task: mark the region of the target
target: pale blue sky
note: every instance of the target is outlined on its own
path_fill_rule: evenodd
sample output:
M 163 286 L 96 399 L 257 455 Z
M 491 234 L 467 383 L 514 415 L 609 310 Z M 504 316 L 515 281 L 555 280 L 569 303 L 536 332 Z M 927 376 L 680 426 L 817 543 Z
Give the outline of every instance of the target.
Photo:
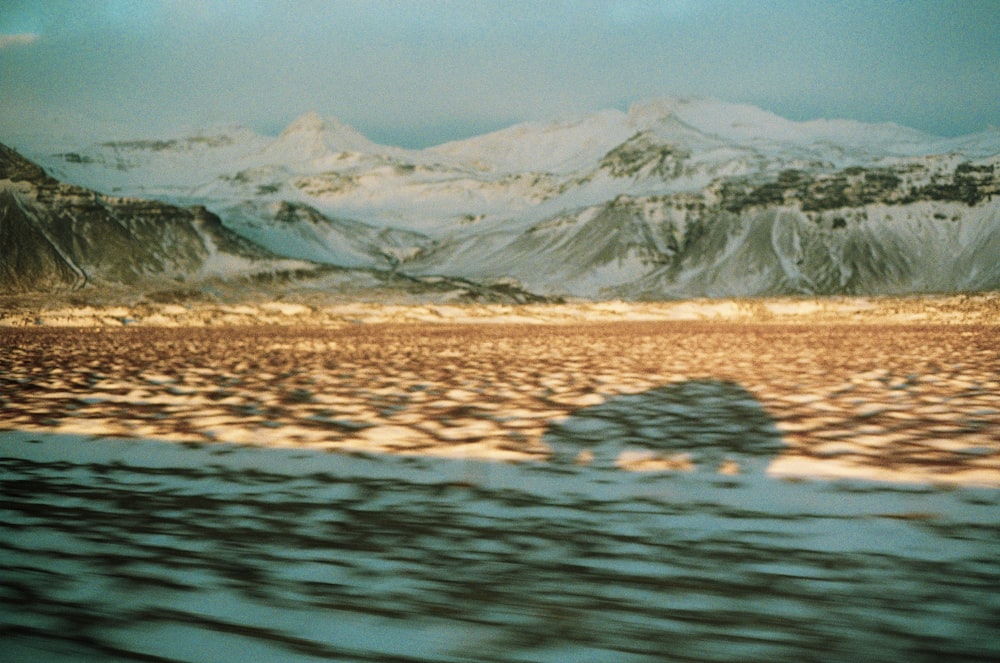
M 1000 123 L 1000 0 L 676 0 L 646 1 L 550 0 L 475 2 L 470 0 L 390 1 L 135 0 L 0 0 L 0 132 L 74 130 L 77 125 L 115 126 L 134 136 L 164 135 L 182 128 L 234 122 L 271 134 L 308 109 L 343 120 L 377 141 L 414 147 L 467 136 L 522 121 L 567 117 L 665 95 L 696 95 L 754 104 L 793 119 L 846 117 L 866 121 L 892 121 L 943 136 L 975 132 Z

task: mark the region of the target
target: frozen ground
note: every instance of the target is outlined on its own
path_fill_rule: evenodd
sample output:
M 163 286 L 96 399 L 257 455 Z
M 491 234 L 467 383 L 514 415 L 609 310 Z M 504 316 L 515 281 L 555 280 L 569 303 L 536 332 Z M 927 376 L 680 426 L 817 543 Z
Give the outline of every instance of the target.
M 537 324 L 371 324 L 184 327 L 0 328 L 0 661 L 344 661 L 993 660 L 1000 658 L 1000 336 L 996 324 L 921 323 L 761 324 L 737 316 L 719 321 L 543 322 L 521 310 L 509 311 Z M 625 317 L 639 309 L 606 304 L 603 311 Z

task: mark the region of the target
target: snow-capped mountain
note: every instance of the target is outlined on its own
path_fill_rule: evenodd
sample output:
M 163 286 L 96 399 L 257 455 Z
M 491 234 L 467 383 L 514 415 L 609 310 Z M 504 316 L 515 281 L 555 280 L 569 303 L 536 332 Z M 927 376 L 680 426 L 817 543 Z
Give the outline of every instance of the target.
M 267 270 L 300 268 L 308 265 L 271 254 L 224 227 L 218 217 L 202 207 L 182 208 L 151 200 L 108 196 L 77 186 L 58 182 L 36 165 L 0 144 L 0 283 L 3 290 L 78 289 L 88 285 L 127 284 L 139 288 L 148 283 L 165 283 L 252 274 Z
M 222 225 L 220 219 L 202 206 L 180 207 L 153 200 L 108 195 L 53 179 L 39 166 L 0 143 L 0 293 L 74 293 L 74 301 L 81 301 L 79 294 L 96 294 L 98 299 L 178 301 L 204 297 L 240 300 L 255 293 L 257 297 L 281 297 L 291 294 L 308 299 L 329 297 L 384 301 L 466 301 L 524 303 L 543 299 L 510 283 L 482 284 L 447 276 L 421 277 L 398 273 L 393 269 L 352 269 L 330 265 L 329 261 L 365 263 L 379 257 L 391 268 L 420 249 L 422 238 L 405 232 L 373 228 L 360 223 L 329 221 L 310 208 L 282 202 L 274 211 L 275 220 L 292 228 L 288 236 L 300 235 L 307 250 L 317 250 L 308 241 L 314 239 L 329 248 L 313 262 L 283 258 Z
M 943 159 L 920 165 L 910 161 L 904 169 L 855 167 L 818 176 L 787 169 L 772 182 L 724 181 L 702 192 L 620 197 L 546 219 L 514 235 L 496 230 L 460 236 L 415 260 L 410 269 L 441 271 L 455 255 L 472 278 L 496 278 L 516 274 L 526 288 L 543 293 L 568 292 L 582 296 L 635 298 L 743 296 L 768 293 L 862 294 L 994 289 L 1000 286 L 1000 207 L 992 199 L 1000 190 L 995 163 L 976 166 Z
M 375 269 L 420 278 L 439 277 L 522 284 L 531 291 L 556 296 L 643 298 L 794 293 L 892 293 L 1000 288 L 1000 130 L 946 140 L 893 124 L 874 125 L 845 120 L 790 121 L 755 107 L 712 100 L 665 98 L 567 120 L 528 123 L 419 151 L 379 145 L 337 120 L 306 114 L 273 139 L 234 127 L 157 140 L 107 142 L 39 157 L 53 175 L 109 193 L 148 196 L 176 204 L 200 205 L 216 213 L 227 228 L 281 256 L 343 267 Z
M 136 139 L 105 141 L 80 148 L 68 147 L 63 151 L 52 154 L 42 154 L 29 150 L 24 152 L 26 156 L 43 165 L 53 177 L 110 194 L 166 197 L 187 195 L 210 181 L 231 173 L 234 165 L 267 147 L 272 141 L 244 127 L 233 126 L 204 131 L 194 131 L 163 139 Z
M 293 164 L 310 161 L 342 152 L 357 152 L 372 153 L 379 147 L 353 128 L 335 119 L 321 117 L 314 112 L 308 112 L 294 121 L 272 142 L 267 145 L 260 153 L 260 158 L 281 164 Z

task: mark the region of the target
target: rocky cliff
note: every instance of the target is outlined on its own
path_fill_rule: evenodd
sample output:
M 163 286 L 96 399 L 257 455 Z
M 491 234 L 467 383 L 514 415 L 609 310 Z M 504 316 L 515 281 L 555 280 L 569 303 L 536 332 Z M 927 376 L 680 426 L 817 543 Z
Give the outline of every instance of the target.
M 0 287 L 4 290 L 77 289 L 89 284 L 122 284 L 140 286 L 154 283 L 181 282 L 256 266 L 276 257 L 225 228 L 218 217 L 202 207 L 182 208 L 155 201 L 105 195 L 52 179 L 43 169 L 0 144 Z

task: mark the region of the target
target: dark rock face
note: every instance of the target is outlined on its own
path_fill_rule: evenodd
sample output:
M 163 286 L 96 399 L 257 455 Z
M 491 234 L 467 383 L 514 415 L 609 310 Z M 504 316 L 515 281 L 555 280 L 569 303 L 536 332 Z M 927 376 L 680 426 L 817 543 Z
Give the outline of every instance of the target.
M 0 143 L 0 180 L 5 179 L 15 182 L 25 181 L 40 185 L 45 184 L 54 184 L 55 180 L 47 175 L 41 167 L 22 156 L 14 150 Z
M 217 217 L 201 207 L 181 208 L 154 201 L 106 196 L 84 188 L 61 183 L 50 177 L 39 167 L 5 146 L 0 146 L 0 289 L 9 291 L 78 288 L 88 284 L 112 283 L 134 285 L 147 281 L 184 281 L 197 275 L 210 257 L 219 253 L 246 258 L 267 258 L 269 254 L 226 229 Z
M 0 287 L 4 290 L 29 290 L 41 283 L 55 287 L 80 287 L 86 283 L 87 277 L 78 267 L 61 252 L 58 246 L 22 209 L 16 196 L 9 191 L 0 191 L 0 262 Z
M 681 175 L 684 161 L 690 157 L 689 152 L 670 145 L 659 143 L 647 132 L 639 132 L 604 156 L 600 163 L 600 167 L 607 170 L 613 177 L 623 178 L 636 176 L 641 173 L 669 179 Z
M 746 180 L 726 181 L 721 187 L 724 208 L 733 212 L 742 212 L 748 208 L 772 205 L 794 205 L 807 212 L 812 212 L 882 203 L 893 205 L 903 205 L 922 201 L 957 202 L 972 206 L 989 201 L 1000 191 L 1000 171 L 993 163 L 975 164 L 964 162 L 942 172 L 932 172 L 923 164 L 916 162 L 893 167 L 866 168 L 852 167 L 831 173 L 811 174 L 792 169 L 781 172 L 775 180 L 758 185 Z

